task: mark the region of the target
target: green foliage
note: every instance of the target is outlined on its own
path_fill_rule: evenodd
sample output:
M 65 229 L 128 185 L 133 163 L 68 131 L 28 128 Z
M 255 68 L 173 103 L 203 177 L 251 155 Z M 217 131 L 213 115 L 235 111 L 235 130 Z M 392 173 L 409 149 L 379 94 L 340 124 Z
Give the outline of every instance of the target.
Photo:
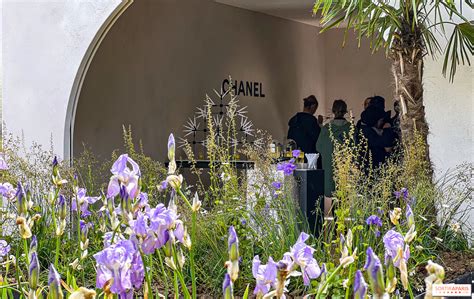
M 334 220 L 325 220 L 323 232 L 318 239 L 310 238 L 308 244 L 315 248 L 314 256 L 321 266 L 325 264 L 327 272 L 304 287 L 300 278 L 292 279 L 288 286 L 289 294 L 295 296 L 311 294 L 323 297 L 351 297 L 355 270 L 363 268 L 367 248 L 371 247 L 380 258 L 384 255 L 384 247 L 381 238 L 388 230 L 393 229 L 406 236 L 409 231 L 404 214 L 410 204 L 414 214 L 417 234 L 410 244 L 411 255 L 407 270 L 412 288 L 422 289 L 424 285 L 421 270 L 429 259 L 438 260 L 443 251 L 469 251 L 472 245 L 472 231 L 465 222 L 472 207 L 471 164 L 466 164 L 433 183 L 427 170 L 427 163 L 419 157 L 426 156 L 426 148 L 421 137 L 411 144 L 402 147 L 396 155 L 379 169 L 366 168 L 370 157 L 365 140 L 355 141 L 354 128 L 344 142 L 335 144 L 334 159 L 336 190 L 334 194 Z M 204 203 L 196 216 L 196 235 L 192 238 L 196 276 L 193 280 L 191 263 L 186 262 L 183 269 L 183 280 L 189 284 L 194 280 L 198 287 L 198 294 L 220 297 L 223 277 L 227 270 L 223 264 L 228 260 L 227 243 L 228 227 L 234 226 L 239 237 L 240 267 L 239 278 L 234 286 L 234 293 L 240 295 L 249 294 L 256 283 L 252 273 L 252 259 L 256 254 L 265 262 L 271 255 L 277 262 L 295 244 L 301 232 L 309 232 L 308 225 L 295 199 L 295 181 L 278 173 L 271 155 L 266 149 L 272 139 L 262 134 L 265 144 L 263 148 L 250 144 L 239 150 L 229 151 L 227 141 L 216 142 L 210 151 L 211 164 L 216 166 L 208 174 L 193 168 L 196 185 L 188 184 L 182 194 L 191 199 L 196 189 Z M 57 268 L 68 286 L 74 290 L 79 286 L 95 288 L 96 270 L 93 254 L 103 249 L 103 235 L 114 226 L 101 210 L 104 196 L 92 207 L 87 221 L 96 225 L 89 232 L 88 256 L 80 258 L 83 252 L 77 244 L 77 213 L 68 214 L 67 226 L 58 252 L 54 221 L 57 200 L 50 198 L 52 153 L 35 146 L 23 156 L 19 155 L 21 144 L 18 140 L 5 143 L 4 148 L 10 169 L 2 174 L 2 180 L 14 184 L 18 179 L 35 185 L 29 217 L 40 214 L 32 229 L 39 241 L 38 252 L 41 268 L 40 281 L 47 281 L 45 269 L 58 258 Z M 78 186 L 87 187 L 89 196 L 103 194 L 110 177 L 109 168 L 118 155 L 114 151 L 110 160 L 102 161 L 87 150 L 70 167 L 67 162 L 60 163 L 59 174 L 70 182 L 59 188 L 71 200 L 75 200 L 73 189 L 76 183 L 73 173 L 78 175 Z M 167 177 L 167 171 L 162 165 L 144 154 L 142 147 L 135 145 L 130 129 L 124 129 L 124 150 L 141 166 L 141 190 L 147 192 L 151 206 L 169 201 L 171 194 L 157 189 L 157 185 Z M 16 203 L 11 199 L 1 213 L 2 229 L 11 231 L 5 238 L 12 246 L 11 254 L 16 255 L 17 264 L 10 263 L 3 277 L 12 286 L 0 288 L 1 295 L 21 288 L 28 265 L 26 257 L 21 255 L 25 243 L 17 237 L 17 228 L 15 224 Z M 153 288 L 168 296 L 173 294 L 173 271 L 163 263 L 164 257 L 158 251 L 144 259 L 150 269 Z M 237 153 L 254 162 L 254 169 L 238 170 L 232 160 Z M 177 196 L 180 216 L 184 223 L 193 222 L 193 214 Z M 354 256 L 354 263 L 342 268 L 341 263 L 349 238 L 353 241 L 346 254 Z M 378 237 L 376 228 L 365 223 L 369 215 L 378 215 L 382 222 Z M 399 224 L 394 225 L 388 213 L 398 207 L 402 210 Z M 392 192 L 406 187 L 410 194 L 408 199 L 396 199 Z M 276 181 L 283 184 L 278 190 L 272 185 Z M 207 188 L 205 181 L 213 181 L 213 188 Z M 187 262 L 192 259 L 190 251 L 185 253 Z M 399 280 L 398 289 L 403 289 Z
M 468 14 L 463 13 L 463 1 L 458 4 L 453 1 L 445 0 L 428 1 L 424 0 L 381 1 L 361 0 L 317 0 L 314 5 L 313 13 L 321 17 L 322 32 L 341 25 L 346 26 L 346 34 L 351 28 L 355 31 L 360 42 L 364 36 L 370 40 L 372 49 L 376 51 L 383 48 L 387 54 L 396 48 L 401 51 L 407 50 L 411 54 L 413 49 L 417 49 L 425 53 L 426 51 L 433 56 L 440 52 L 444 52 L 443 74 L 446 75 L 448 68 L 450 81 L 454 79 L 457 64 L 470 64 L 470 56 L 474 55 L 474 21 L 468 19 Z M 440 46 L 442 39 L 450 40 L 444 48 Z M 449 39 L 445 26 L 453 27 Z

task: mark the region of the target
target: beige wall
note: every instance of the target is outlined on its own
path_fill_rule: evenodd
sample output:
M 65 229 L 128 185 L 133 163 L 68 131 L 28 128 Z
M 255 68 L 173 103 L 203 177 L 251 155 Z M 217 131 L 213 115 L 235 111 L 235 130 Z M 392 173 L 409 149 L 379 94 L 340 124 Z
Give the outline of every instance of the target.
M 256 127 L 267 131 L 280 141 L 286 136 L 288 119 L 301 108 L 303 96 L 314 93 L 320 101 L 320 112 L 327 111 L 327 103 L 336 97 L 345 97 L 353 101 L 372 93 L 374 85 L 389 85 L 380 83 L 386 76 L 376 76 L 383 58 L 349 48 L 344 51 L 345 56 L 331 57 L 339 53 L 336 44 L 340 42 L 340 34 L 317 35 L 318 28 L 205 0 L 194 1 L 136 0 L 117 22 L 104 40 L 91 65 L 84 83 L 77 109 L 74 136 L 74 150 L 76 154 L 82 149 L 82 142 L 88 144 L 96 153 L 107 154 L 112 150 L 121 146 L 121 126 L 131 124 L 136 138 L 142 139 L 147 153 L 159 159 L 164 159 L 167 136 L 170 132 L 181 135 L 185 120 L 193 115 L 196 107 L 202 105 L 206 93 L 211 94 L 214 88 L 219 89 L 223 79 L 230 75 L 235 79 L 262 82 L 266 98 L 240 97 L 241 104 L 248 107 L 248 115 Z M 377 84 L 362 77 L 357 65 L 350 61 L 350 57 L 360 57 L 359 67 L 370 66 L 363 76 L 374 74 Z M 339 73 L 345 71 L 345 76 L 341 78 Z
M 340 29 L 324 33 L 325 37 L 326 69 L 325 91 L 327 104 L 326 105 L 327 109 L 326 114 L 330 113 L 332 101 L 339 98 L 346 100 L 349 110 L 352 110 L 354 117 L 358 120 L 363 109 L 363 102 L 367 97 L 375 95 L 382 95 L 386 100 L 386 110 L 393 110 L 393 90 L 391 73 L 389 60 L 385 58 L 385 54 L 383 50 L 372 54 L 368 42 L 363 43 L 358 48 L 358 42 L 355 35 L 349 32 L 344 47 L 342 47 L 344 36 L 344 30 Z

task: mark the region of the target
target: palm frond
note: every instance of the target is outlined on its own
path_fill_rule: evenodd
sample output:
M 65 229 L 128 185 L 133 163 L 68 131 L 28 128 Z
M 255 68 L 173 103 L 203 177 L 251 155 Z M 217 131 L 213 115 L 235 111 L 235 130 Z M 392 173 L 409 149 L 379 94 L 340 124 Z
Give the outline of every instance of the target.
M 474 24 L 470 22 L 465 22 L 456 25 L 450 38 L 445 52 L 445 56 L 443 66 L 443 74 L 445 77 L 447 72 L 449 64 L 449 79 L 452 83 L 457 68 L 457 65 L 462 63 L 470 65 L 470 56 L 474 56 Z

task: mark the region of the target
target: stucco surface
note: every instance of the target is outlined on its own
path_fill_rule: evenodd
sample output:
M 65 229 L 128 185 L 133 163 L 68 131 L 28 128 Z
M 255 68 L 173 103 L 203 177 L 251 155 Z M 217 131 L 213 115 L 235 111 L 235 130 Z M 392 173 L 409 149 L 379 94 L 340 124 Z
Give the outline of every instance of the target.
M 90 0 L 60 1 L 24 0 L 2 0 L 2 49 L 3 59 L 2 63 L 3 91 L 3 120 L 6 124 L 6 130 L 18 136 L 23 136 L 27 145 L 34 141 L 48 147 L 52 144 L 56 153 L 62 156 L 64 145 L 64 127 L 68 102 L 75 76 L 86 51 L 94 36 L 105 20 L 121 1 L 117 0 L 104 0 L 100 1 Z

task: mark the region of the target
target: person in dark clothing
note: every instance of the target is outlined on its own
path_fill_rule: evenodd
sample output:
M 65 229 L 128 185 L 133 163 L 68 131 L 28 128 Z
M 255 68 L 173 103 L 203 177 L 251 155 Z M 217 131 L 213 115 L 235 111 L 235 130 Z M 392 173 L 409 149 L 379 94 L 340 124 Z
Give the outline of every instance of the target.
M 368 146 L 372 159 L 372 167 L 377 167 L 386 161 L 393 149 L 395 137 L 389 123 L 385 122 L 386 113 L 379 105 L 370 105 L 361 115 L 361 120 L 365 125 L 361 126 L 361 132 L 367 140 Z
M 371 103 L 371 102 L 373 98 L 374 97 L 369 97 L 364 100 L 364 105 L 363 103 L 364 110 L 362 111 L 365 111 Z M 361 131 L 360 130 L 362 126 L 363 125 L 365 125 L 362 122 L 362 118 L 357 121 L 356 126 L 357 131 Z
M 318 107 L 318 101 L 314 95 L 311 95 L 304 99 L 304 107 L 303 112 L 299 112 L 290 119 L 288 123 L 289 128 L 287 138 L 294 140 L 298 148 L 305 153 L 317 153 L 316 148 L 316 143 L 318 139 L 321 129 L 318 123 L 318 121 L 314 115 Z

